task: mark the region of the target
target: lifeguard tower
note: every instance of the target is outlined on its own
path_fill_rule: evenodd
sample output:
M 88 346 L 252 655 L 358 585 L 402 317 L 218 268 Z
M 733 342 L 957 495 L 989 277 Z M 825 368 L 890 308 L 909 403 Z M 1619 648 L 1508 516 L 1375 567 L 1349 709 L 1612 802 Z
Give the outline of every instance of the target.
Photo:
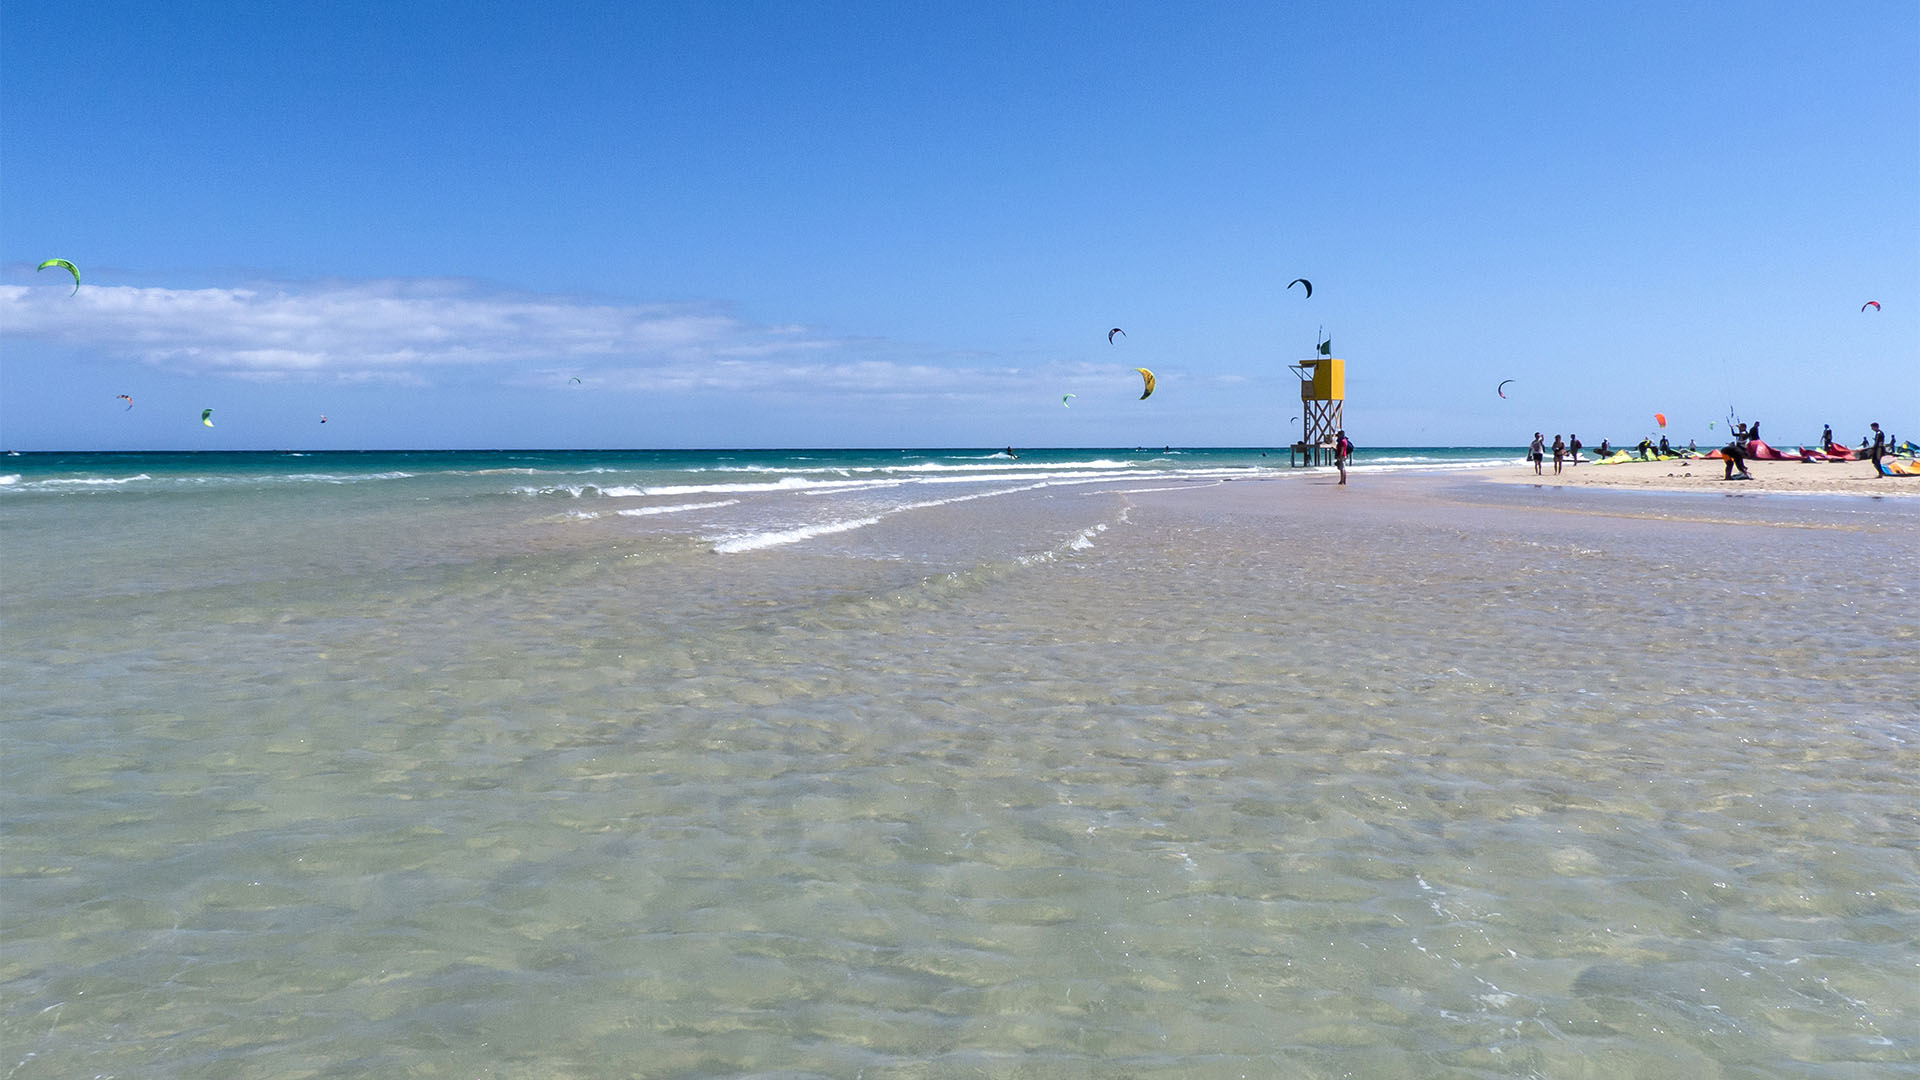
M 1331 355 L 1330 337 L 1318 346 L 1319 356 L 1288 366 L 1300 379 L 1301 416 L 1302 426 L 1300 437 L 1291 447 L 1290 462 L 1293 467 L 1335 464 L 1335 433 L 1343 429 L 1344 381 L 1344 361 Z

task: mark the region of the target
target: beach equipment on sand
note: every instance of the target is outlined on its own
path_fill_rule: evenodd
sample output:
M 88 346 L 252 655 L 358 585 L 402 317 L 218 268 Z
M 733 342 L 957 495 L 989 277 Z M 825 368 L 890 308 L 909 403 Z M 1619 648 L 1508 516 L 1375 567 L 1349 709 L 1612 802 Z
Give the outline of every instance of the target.
M 1911 462 L 1882 458 L 1877 464 L 1878 473 L 1882 476 L 1920 477 L 1920 462 Z

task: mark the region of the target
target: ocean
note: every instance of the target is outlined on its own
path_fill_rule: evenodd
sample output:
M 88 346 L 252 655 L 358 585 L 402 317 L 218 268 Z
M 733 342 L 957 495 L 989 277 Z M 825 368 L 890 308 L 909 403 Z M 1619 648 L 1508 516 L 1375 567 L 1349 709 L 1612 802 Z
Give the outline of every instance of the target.
M 1519 449 L 1362 449 L 1347 488 L 1270 450 L 1116 448 L 1081 450 L 536 451 L 24 455 L 0 458 L 0 1077 L 472 1076 L 1865 1077 L 1920 1070 L 1920 511 L 1907 500 L 1634 494 L 1480 484 L 1473 471 L 1518 463 Z

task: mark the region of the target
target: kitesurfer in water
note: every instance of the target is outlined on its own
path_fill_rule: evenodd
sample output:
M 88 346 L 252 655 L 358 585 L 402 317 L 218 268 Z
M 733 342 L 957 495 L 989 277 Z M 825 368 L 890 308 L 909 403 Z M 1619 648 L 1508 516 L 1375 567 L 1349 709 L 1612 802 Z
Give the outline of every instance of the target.
M 1336 465 L 1341 477 L 1336 486 L 1347 484 L 1347 469 L 1354 446 L 1345 434 L 1344 429 L 1336 431 L 1335 452 Z
M 1529 454 L 1537 476 L 1543 473 L 1542 465 L 1544 458 L 1544 439 L 1541 432 L 1536 432 L 1529 446 Z
M 1011 459 L 1017 459 L 1017 455 L 1012 447 L 1008 446 L 1002 452 Z

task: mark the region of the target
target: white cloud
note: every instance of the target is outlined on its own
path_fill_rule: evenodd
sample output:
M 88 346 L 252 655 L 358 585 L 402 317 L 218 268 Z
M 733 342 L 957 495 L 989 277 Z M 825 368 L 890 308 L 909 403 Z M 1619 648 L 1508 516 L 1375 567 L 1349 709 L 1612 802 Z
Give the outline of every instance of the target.
M 76 295 L 46 287 L 0 286 L 0 336 L 93 350 L 183 372 L 260 379 L 325 379 L 419 383 L 449 369 L 498 368 L 503 381 L 523 381 L 536 372 L 670 375 L 687 384 L 731 388 L 769 378 L 784 381 L 795 367 L 821 369 L 803 357 L 873 347 L 873 343 L 822 338 L 799 326 L 757 326 L 712 307 L 682 304 L 608 304 L 573 298 L 485 291 L 469 283 L 439 280 L 383 280 L 244 288 L 183 289 L 87 286 Z

